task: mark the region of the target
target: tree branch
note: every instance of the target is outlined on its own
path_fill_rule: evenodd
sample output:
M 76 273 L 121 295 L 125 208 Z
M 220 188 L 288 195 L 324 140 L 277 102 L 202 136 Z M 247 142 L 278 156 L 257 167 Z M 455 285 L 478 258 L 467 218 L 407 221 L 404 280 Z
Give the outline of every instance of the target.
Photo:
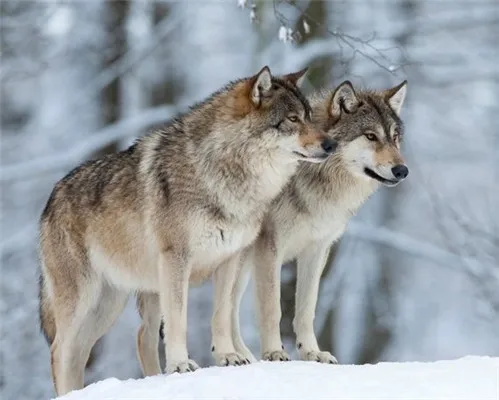
M 146 110 L 138 115 L 118 122 L 108 126 L 98 132 L 85 134 L 80 136 L 84 139 L 78 144 L 64 153 L 40 158 L 34 160 L 5 166 L 0 169 L 0 182 L 10 182 L 22 179 L 33 178 L 41 174 L 71 167 L 84 160 L 94 152 L 110 144 L 119 139 L 122 139 L 132 135 L 153 125 L 164 122 L 171 118 L 177 111 L 174 106 L 161 106 Z
M 473 277 L 480 276 L 479 271 L 486 268 L 495 270 L 496 266 L 478 259 L 464 256 L 447 251 L 427 242 L 422 241 L 401 233 L 382 227 L 377 227 L 359 222 L 350 222 L 345 235 L 358 239 L 372 242 L 381 245 L 387 246 L 415 257 L 423 258 L 455 271 L 472 275 Z M 317 333 L 323 330 L 328 310 L 333 307 L 338 298 L 338 293 L 339 287 L 348 268 L 347 262 L 337 263 L 323 278 L 316 314 L 316 321 Z
M 391 47 L 387 49 L 380 49 L 374 46 L 372 42 L 377 39 L 375 31 L 369 38 L 365 39 L 347 34 L 338 30 L 331 30 L 325 25 L 318 21 L 306 11 L 299 7 L 294 0 L 273 0 L 273 6 L 274 14 L 283 27 L 290 24 L 283 14 L 278 10 L 278 3 L 285 3 L 295 8 L 305 18 L 307 22 L 313 23 L 317 27 L 324 29 L 328 33 L 335 39 L 340 50 L 340 56 L 344 59 L 344 46 L 350 49 L 352 55 L 347 59 L 346 63 L 353 61 L 357 54 L 365 58 L 379 67 L 393 74 L 400 69 L 413 63 L 408 61 L 408 58 L 403 49 L 397 46 Z M 392 63 L 384 52 L 396 48 L 402 55 L 403 62 L 396 64 Z M 374 55 L 369 54 L 370 50 Z

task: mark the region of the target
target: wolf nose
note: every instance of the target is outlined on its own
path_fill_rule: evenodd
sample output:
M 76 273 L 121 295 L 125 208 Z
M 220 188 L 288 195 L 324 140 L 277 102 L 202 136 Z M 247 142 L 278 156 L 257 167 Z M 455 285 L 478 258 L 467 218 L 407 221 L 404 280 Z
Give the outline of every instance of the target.
M 408 167 L 402 164 L 400 164 L 395 166 L 391 170 L 394 177 L 399 180 L 404 179 L 406 178 L 409 172 Z
M 330 154 L 334 152 L 336 150 L 337 146 L 337 142 L 331 139 L 327 138 L 321 144 L 322 149 L 327 153 Z

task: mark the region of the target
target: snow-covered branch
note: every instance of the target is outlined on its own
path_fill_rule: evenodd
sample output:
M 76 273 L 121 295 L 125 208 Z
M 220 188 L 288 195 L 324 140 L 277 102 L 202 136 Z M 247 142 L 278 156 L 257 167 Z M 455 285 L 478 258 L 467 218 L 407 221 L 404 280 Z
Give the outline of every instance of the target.
M 489 264 L 475 258 L 464 256 L 450 252 L 430 243 L 417 239 L 405 234 L 382 227 L 377 227 L 361 222 L 351 221 L 345 235 L 354 239 L 358 239 L 389 247 L 409 255 L 422 258 L 458 272 L 474 275 L 477 275 L 477 269 L 490 268 L 496 269 L 495 265 Z M 328 314 L 327 310 L 331 309 L 338 297 L 337 293 L 349 263 L 344 262 L 337 265 L 329 270 L 328 274 L 323 277 L 321 291 L 317 307 L 316 320 L 317 331 L 322 331 L 326 319 Z M 401 262 L 401 266 L 405 265 Z
M 0 182 L 10 182 L 22 179 L 32 178 L 40 174 L 63 169 L 71 167 L 84 160 L 94 152 L 114 142 L 119 139 L 124 139 L 130 136 L 136 135 L 137 132 L 145 129 L 153 125 L 166 121 L 172 117 L 177 111 L 174 106 L 160 106 L 143 111 L 138 115 L 128 119 L 122 120 L 114 124 L 110 125 L 98 132 L 81 135 L 82 141 L 66 152 L 50 156 L 39 158 L 31 161 L 8 165 L 0 169 Z
M 295 48 L 289 48 L 285 49 L 279 48 L 283 44 L 279 42 L 273 42 L 265 49 L 260 53 L 260 64 L 265 64 L 266 60 L 273 59 L 272 54 L 280 54 L 280 58 L 273 64 L 278 66 L 280 71 L 284 72 L 302 68 L 308 64 L 312 59 L 328 56 L 338 55 L 338 53 L 335 49 L 336 40 L 331 38 L 325 39 L 314 39 L 309 41 L 306 46 Z
M 391 247 L 398 250 L 416 257 L 422 257 L 439 264 L 457 270 L 464 270 L 463 265 L 471 266 L 483 265 L 483 262 L 475 258 L 466 257 L 453 253 L 427 242 L 416 239 L 408 235 L 382 227 L 377 227 L 358 222 L 349 223 L 346 235 Z

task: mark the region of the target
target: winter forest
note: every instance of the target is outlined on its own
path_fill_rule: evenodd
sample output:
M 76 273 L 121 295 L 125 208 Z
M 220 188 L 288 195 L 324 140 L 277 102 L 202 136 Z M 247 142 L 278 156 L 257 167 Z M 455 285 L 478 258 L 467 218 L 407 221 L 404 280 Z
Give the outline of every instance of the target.
M 307 94 L 322 87 L 333 88 L 346 79 L 360 86 L 382 89 L 408 79 L 408 97 L 401 114 L 406 126 L 403 150 L 411 173 L 407 180 L 395 188 L 381 188 L 351 221 L 343 238 L 332 248 L 321 286 L 315 322 L 322 348 L 331 351 L 342 364 L 361 364 L 382 361 L 430 361 L 472 355 L 499 356 L 499 214 L 497 210 L 499 175 L 499 3 L 495 0 L 333 0 L 103 1 L 45 1 L 4 0 L 0 3 L 1 61 L 0 75 L 1 159 L 1 187 L 0 361 L 0 392 L 2 399 L 45 399 L 53 396 L 49 349 L 38 327 L 38 218 L 56 181 L 83 161 L 126 148 L 138 136 L 159 125 L 233 79 L 253 75 L 266 64 L 276 73 L 286 73 L 310 66 L 304 90 Z M 112 331 L 95 346 L 86 379 L 88 383 L 113 376 L 122 379 L 141 377 L 135 351 L 135 338 L 139 319 L 133 298 Z M 188 334 L 190 355 L 203 366 L 214 364 L 210 353 L 212 288 L 209 282 L 189 293 Z M 292 327 L 296 270 L 292 264 L 283 269 L 282 296 L 283 317 L 281 325 L 287 351 L 296 359 Z M 251 285 L 244 297 L 242 313 L 243 335 L 255 354 L 260 354 Z

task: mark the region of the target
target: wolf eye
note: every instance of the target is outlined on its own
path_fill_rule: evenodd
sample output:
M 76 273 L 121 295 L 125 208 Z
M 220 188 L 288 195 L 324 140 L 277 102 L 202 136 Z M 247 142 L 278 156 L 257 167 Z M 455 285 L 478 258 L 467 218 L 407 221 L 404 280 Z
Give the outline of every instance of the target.
M 377 138 L 375 134 L 371 133 L 365 133 L 365 137 L 370 141 L 377 141 Z
M 294 123 L 298 122 L 298 117 L 296 116 L 290 116 L 289 115 L 288 120 Z

